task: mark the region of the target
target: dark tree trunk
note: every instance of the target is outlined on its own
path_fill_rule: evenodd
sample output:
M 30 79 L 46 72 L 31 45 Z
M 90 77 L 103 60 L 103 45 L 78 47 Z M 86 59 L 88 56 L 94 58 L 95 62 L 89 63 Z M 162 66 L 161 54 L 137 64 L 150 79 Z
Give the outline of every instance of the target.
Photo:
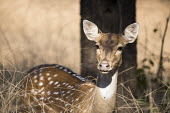
M 96 59 L 95 44 L 87 39 L 83 31 L 82 26 L 82 21 L 85 19 L 89 20 L 93 22 L 100 28 L 102 32 L 106 33 L 109 32 L 118 33 L 122 33 L 126 27 L 130 24 L 135 22 L 136 14 L 136 0 L 81 0 L 81 64 L 81 71 L 82 75 L 87 76 L 91 75 L 96 77 L 96 76 L 98 72 L 96 64 Z M 136 73 L 137 57 L 136 42 L 132 44 L 127 45 L 125 50 L 123 52 L 123 63 L 120 70 L 118 71 L 120 72 L 128 68 L 135 66 L 136 67 L 120 75 L 119 76 L 119 82 L 121 82 L 128 81 L 133 79 L 135 81 L 131 81 L 126 83 L 126 87 L 130 87 L 134 95 L 135 93 L 135 87 Z M 118 92 L 122 94 L 122 88 L 117 89 L 119 90 Z

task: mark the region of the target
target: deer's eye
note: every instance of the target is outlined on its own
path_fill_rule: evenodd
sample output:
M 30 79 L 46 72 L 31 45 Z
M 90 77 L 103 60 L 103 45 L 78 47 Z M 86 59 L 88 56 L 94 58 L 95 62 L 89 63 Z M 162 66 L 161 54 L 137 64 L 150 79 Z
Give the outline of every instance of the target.
M 119 48 L 116 50 L 121 51 L 123 50 L 123 47 L 117 47 Z
M 97 50 L 98 48 L 99 50 L 99 45 L 95 45 Z

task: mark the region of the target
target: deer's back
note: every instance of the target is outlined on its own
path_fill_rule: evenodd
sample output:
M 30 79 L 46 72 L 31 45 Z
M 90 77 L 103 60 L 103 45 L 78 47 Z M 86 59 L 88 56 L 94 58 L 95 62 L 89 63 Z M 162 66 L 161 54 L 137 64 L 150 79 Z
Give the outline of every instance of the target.
M 24 98 L 25 102 L 29 105 L 31 105 L 31 108 L 39 112 L 47 112 L 45 111 L 57 113 L 61 111 L 66 112 L 74 112 L 76 107 L 77 108 L 76 112 L 80 111 L 78 112 L 82 111 L 77 109 L 81 108 L 80 109 L 84 108 L 84 110 L 86 106 L 82 107 L 82 105 L 88 104 L 89 102 L 88 97 L 89 99 L 90 91 L 91 93 L 93 89 L 94 90 L 95 85 L 91 82 L 87 82 L 87 79 L 75 73 L 69 69 L 62 66 L 55 64 L 51 64 L 53 65 L 41 65 L 36 67 L 29 70 L 27 75 L 24 80 L 24 82 L 22 86 L 24 93 Z M 88 100 L 88 102 L 85 102 L 85 100 Z

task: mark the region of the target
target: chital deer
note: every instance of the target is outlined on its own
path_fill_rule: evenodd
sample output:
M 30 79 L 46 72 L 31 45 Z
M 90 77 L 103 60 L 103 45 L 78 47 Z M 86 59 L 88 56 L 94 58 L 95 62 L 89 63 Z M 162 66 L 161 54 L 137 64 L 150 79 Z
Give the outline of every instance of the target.
M 62 66 L 55 64 L 49 65 L 47 64 L 38 66 L 28 71 L 28 74 L 25 79 L 23 86 L 24 96 L 24 100 L 28 103 L 26 104 L 32 105 L 32 111 L 38 113 L 42 112 L 51 113 L 104 113 L 110 113 L 114 110 L 116 98 L 118 68 L 121 64 L 122 60 L 122 51 L 127 43 L 133 43 L 137 37 L 139 28 L 139 25 L 136 23 L 130 25 L 125 29 L 124 34 L 102 33 L 95 24 L 87 20 L 83 20 L 83 28 L 86 35 L 89 40 L 96 42 L 96 47 L 97 47 L 96 51 L 98 64 L 97 67 L 102 73 L 98 75 L 96 84 L 90 82 L 86 79 L 66 68 Z M 113 75 L 109 74 L 111 71 L 115 73 Z

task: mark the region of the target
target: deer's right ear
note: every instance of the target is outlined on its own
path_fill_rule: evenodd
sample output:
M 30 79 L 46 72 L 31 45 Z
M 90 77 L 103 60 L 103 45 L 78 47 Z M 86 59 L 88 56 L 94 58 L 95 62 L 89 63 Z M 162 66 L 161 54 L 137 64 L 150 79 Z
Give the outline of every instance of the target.
M 100 35 L 100 31 L 97 26 L 93 23 L 87 20 L 83 20 L 83 29 L 86 36 L 89 40 L 96 41 L 97 39 Z

